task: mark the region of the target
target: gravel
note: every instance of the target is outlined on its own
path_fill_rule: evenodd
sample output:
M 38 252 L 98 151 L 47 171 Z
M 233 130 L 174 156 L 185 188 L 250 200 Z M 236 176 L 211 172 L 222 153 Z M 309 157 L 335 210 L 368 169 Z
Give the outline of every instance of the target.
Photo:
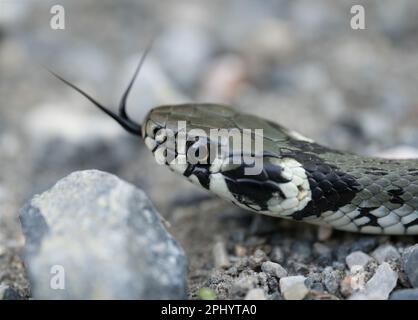
M 279 279 L 287 276 L 287 272 L 280 264 L 269 261 L 265 261 L 261 266 L 261 270 L 267 274 L 275 277 Z
M 215 244 L 213 248 L 214 264 L 216 268 L 225 268 L 230 266 L 230 263 L 224 241 L 220 240 L 218 240 Z
M 398 277 L 397 273 L 393 270 L 389 264 L 384 261 L 377 269 L 375 273 L 371 279 L 367 282 L 363 290 L 355 293 L 349 298 L 352 300 L 387 300 L 390 294 L 395 287 L 397 283 Z
M 384 244 L 375 249 L 371 254 L 373 258 L 374 258 L 380 263 L 389 261 L 394 260 L 399 260 L 401 257 L 397 249 L 392 245 L 388 244 Z
M 49 190 L 40 195 L 35 196 L 21 211 L 20 218 L 26 241 L 24 258 L 28 269 L 32 287 L 32 294 L 35 299 L 181 299 L 186 297 L 186 259 L 182 249 L 165 229 L 160 216 L 144 193 L 140 190 L 112 175 L 94 170 L 73 173 L 58 182 Z
M 264 291 L 261 289 L 257 288 L 258 289 L 253 289 L 249 290 L 244 299 L 245 300 L 265 300 L 267 299 L 265 293 L 264 295 Z
M 397 290 L 393 292 L 392 293 L 390 296 L 390 300 L 418 300 L 418 289 L 416 288 L 414 289 L 407 289 Z
M 402 261 L 403 267 L 411 284 L 414 288 L 418 288 L 418 244 L 417 244 L 406 249 L 403 254 L 402 259 Z
M 351 253 L 346 257 L 345 261 L 350 270 L 351 269 L 355 266 L 359 266 L 363 268 L 365 268 L 371 259 L 371 257 L 365 253 L 361 251 L 356 251 Z
M 306 278 L 302 276 L 292 276 L 288 277 L 285 277 L 280 279 L 280 290 L 285 300 L 302 300 L 308 294 L 309 290 L 306 286 L 305 283 Z
M 248 294 L 264 294 L 266 299 L 284 299 L 279 287 L 279 278 L 267 271 L 265 263 L 278 263 L 289 275 L 306 277 L 305 285 L 311 290 L 304 299 L 346 299 L 363 290 L 381 264 L 388 262 L 399 279 L 394 292 L 417 287 L 417 259 L 406 249 L 417 244 L 417 236 L 394 237 L 354 234 L 248 213 L 212 196 L 156 164 L 151 154 L 136 137 L 131 137 L 109 118 L 101 114 L 84 99 L 34 64 L 34 59 L 52 68 L 110 107 L 115 105 L 128 82 L 139 56 L 151 37 L 155 37 L 154 44 L 129 98 L 129 115 L 139 122 L 155 105 L 202 101 L 229 104 L 238 110 L 276 121 L 330 147 L 362 154 L 401 158 L 418 154 L 418 123 L 417 58 L 418 2 L 411 0 L 398 2 L 378 0 L 368 1 L 365 15 L 373 20 L 365 30 L 353 32 L 349 27 L 349 6 L 328 0 L 306 1 L 210 1 L 159 2 L 127 0 L 114 11 L 111 6 L 94 1 L 65 1 L 65 7 L 72 17 L 65 32 L 56 38 L 45 25 L 45 17 L 38 12 L 49 12 L 49 2 L 39 1 L 34 4 L 16 5 L 10 0 L 0 15 L 0 71 L 5 81 L 0 81 L 0 151 L 0 286 L 7 287 L 5 297 L 33 298 L 28 280 L 32 273 L 23 266 L 22 251 L 25 242 L 16 216 L 24 203 L 72 172 L 94 168 L 109 172 L 141 188 L 171 225 L 170 232 L 183 247 L 189 262 L 187 278 L 187 298 L 245 299 Z M 119 261 L 118 266 L 125 269 L 131 262 Z M 100 21 L 106 21 L 106 33 L 103 29 Z
M 332 267 L 326 267 L 322 273 L 323 273 L 323 283 L 325 288 L 328 293 L 334 294 L 334 295 L 339 293 L 339 288 L 342 277 L 341 272 L 333 269 Z

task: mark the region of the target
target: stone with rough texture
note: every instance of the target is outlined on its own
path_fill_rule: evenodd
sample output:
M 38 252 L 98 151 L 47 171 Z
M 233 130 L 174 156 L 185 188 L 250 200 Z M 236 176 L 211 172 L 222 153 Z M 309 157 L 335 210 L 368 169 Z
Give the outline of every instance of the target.
M 265 300 L 267 299 L 265 295 L 263 290 L 259 288 L 257 288 L 249 290 L 244 299 L 247 300 Z
M 360 266 L 364 268 L 368 263 L 371 259 L 371 257 L 365 253 L 361 251 L 357 251 L 350 253 L 346 258 L 346 262 L 347 266 L 351 269 L 354 266 Z
M 418 288 L 413 288 L 415 289 L 405 289 L 394 291 L 390 296 L 390 300 L 418 300 Z
M 110 174 L 93 170 L 72 173 L 43 194 L 35 196 L 20 212 L 21 225 L 26 239 L 24 257 L 32 287 L 32 296 L 36 299 L 181 299 L 186 297 L 186 262 L 183 250 L 165 229 L 162 220 L 144 192 Z
M 405 250 L 403 255 L 402 258 L 402 262 L 403 268 L 408 277 L 409 280 L 411 284 L 414 288 L 418 288 L 418 244 L 415 245 L 410 247 Z
M 367 282 L 364 289 L 360 291 L 353 294 L 350 298 L 352 300 L 387 300 L 390 294 L 397 284 L 398 276 L 396 272 L 392 270 L 392 269 L 388 263 L 384 262 L 377 269 L 375 273 L 371 279 Z
M 280 278 L 285 277 L 287 276 L 287 272 L 280 264 L 269 261 L 265 261 L 261 266 L 261 270 L 265 273 L 280 279 Z
M 280 290 L 285 300 L 302 300 L 306 296 L 309 291 L 310 290 L 306 287 L 305 282 L 306 278 L 303 276 L 292 276 L 288 277 L 285 277 L 280 279 Z
M 214 263 L 216 268 L 225 268 L 230 266 L 230 263 L 225 245 L 223 241 L 219 239 L 214 245 L 213 249 Z
M 397 249 L 393 246 L 389 244 L 384 245 L 380 246 L 373 251 L 371 255 L 374 258 L 380 263 L 385 262 L 392 260 L 398 260 L 400 259 L 400 255 Z

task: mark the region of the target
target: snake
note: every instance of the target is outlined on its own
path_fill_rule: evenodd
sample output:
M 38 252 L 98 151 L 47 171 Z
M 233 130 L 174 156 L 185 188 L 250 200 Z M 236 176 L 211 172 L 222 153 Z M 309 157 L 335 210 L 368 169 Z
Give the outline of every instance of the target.
M 127 131 L 142 138 L 153 154 L 158 163 L 163 163 L 171 170 L 195 184 L 240 207 L 261 214 L 319 225 L 326 225 L 338 230 L 371 234 L 402 235 L 418 234 L 418 159 L 404 159 L 398 160 L 364 156 L 332 149 L 317 143 L 297 132 L 261 117 L 240 112 L 235 108 L 224 105 L 208 103 L 190 103 L 158 106 L 150 110 L 141 124 L 131 120 L 126 111 L 127 98 L 147 54 L 148 48 L 142 56 L 131 80 L 120 101 L 118 114 L 98 102 L 78 87 L 49 69 L 52 74 L 88 99 L 98 108 L 116 121 Z M 185 152 L 197 147 L 196 136 L 190 132 L 198 130 L 207 138 L 198 145 L 207 147 L 198 149 L 208 151 L 210 146 L 219 144 L 219 140 L 210 138 L 210 130 L 220 128 L 237 131 L 244 134 L 248 129 L 252 132 L 262 129 L 262 153 L 257 155 L 262 164 L 260 172 L 254 175 L 246 174 L 247 163 L 230 163 L 230 158 L 235 146 L 215 163 L 206 162 L 182 163 L 166 160 L 168 152 L 175 161 L 180 155 L 172 145 L 168 146 L 167 141 L 168 133 L 179 136 L 179 121 L 185 124 L 184 134 L 187 140 L 195 143 L 186 143 Z M 242 156 L 245 152 L 254 154 L 252 150 L 242 148 L 238 151 Z M 256 134 L 250 134 L 247 139 L 255 143 Z

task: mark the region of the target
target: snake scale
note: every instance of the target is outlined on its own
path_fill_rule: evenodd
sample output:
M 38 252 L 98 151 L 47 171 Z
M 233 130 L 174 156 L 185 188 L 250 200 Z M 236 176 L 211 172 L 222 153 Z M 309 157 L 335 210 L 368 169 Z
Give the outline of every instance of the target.
M 271 121 L 255 116 L 241 113 L 230 107 L 213 104 L 188 104 L 161 106 L 151 110 L 141 125 L 131 120 L 126 113 L 126 100 L 146 55 L 144 54 L 120 102 L 118 115 L 100 104 L 79 88 L 52 72 L 58 78 L 83 95 L 104 112 L 115 120 L 128 131 L 143 138 L 147 147 L 152 151 L 157 161 L 165 163 L 170 169 L 194 183 L 243 208 L 267 215 L 312 223 L 329 225 L 340 230 L 376 234 L 418 234 L 418 159 L 394 160 L 366 157 L 334 150 L 320 145 Z M 243 129 L 263 129 L 262 142 L 263 146 L 262 162 L 263 166 L 260 174 L 248 176 L 244 171 L 246 164 L 232 165 L 226 163 L 227 157 L 216 164 L 210 163 L 178 164 L 163 160 L 169 151 L 178 157 L 176 151 L 167 146 L 167 131 L 173 132 L 176 136 L 179 121 L 183 121 L 187 126 L 186 137 L 192 129 L 199 129 L 208 136 L 210 129 L 218 128 L 233 129 L 243 132 Z M 207 140 L 208 145 L 220 142 Z M 188 144 L 186 149 L 194 145 Z

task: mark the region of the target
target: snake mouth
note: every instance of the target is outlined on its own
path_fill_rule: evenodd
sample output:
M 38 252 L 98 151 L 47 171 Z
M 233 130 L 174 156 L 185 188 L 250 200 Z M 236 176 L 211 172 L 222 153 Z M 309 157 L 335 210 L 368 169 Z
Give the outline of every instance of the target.
M 229 169 L 236 168 L 238 164 L 232 164 L 232 154 L 227 152 L 205 137 L 192 137 L 186 134 L 182 137 L 180 131 L 172 131 L 164 126 L 158 124 L 151 120 L 147 120 L 145 125 L 144 136 L 145 145 L 154 155 L 155 159 L 158 164 L 169 166 L 172 170 L 189 177 L 198 172 L 200 176 L 205 172 L 207 175 Z
M 153 153 L 157 163 L 166 165 L 173 171 L 185 177 L 193 183 L 211 191 L 223 198 L 231 201 L 237 205 L 255 211 L 275 215 L 288 216 L 301 209 L 312 199 L 308 179 L 300 163 L 292 159 L 272 157 L 266 153 L 261 156 L 262 170 L 259 174 L 250 176 L 245 174 L 245 169 L 248 165 L 244 163 L 233 163 L 233 152 L 221 153 L 209 161 L 189 161 L 186 153 L 195 147 L 196 140 L 186 141 L 184 150 L 180 152 L 178 146 L 178 140 L 179 132 L 172 132 L 165 127 L 150 120 L 146 122 L 145 142 L 147 146 Z M 199 142 L 204 145 L 205 152 L 210 152 L 211 141 L 202 139 Z M 204 155 L 200 160 L 208 160 L 208 154 Z

